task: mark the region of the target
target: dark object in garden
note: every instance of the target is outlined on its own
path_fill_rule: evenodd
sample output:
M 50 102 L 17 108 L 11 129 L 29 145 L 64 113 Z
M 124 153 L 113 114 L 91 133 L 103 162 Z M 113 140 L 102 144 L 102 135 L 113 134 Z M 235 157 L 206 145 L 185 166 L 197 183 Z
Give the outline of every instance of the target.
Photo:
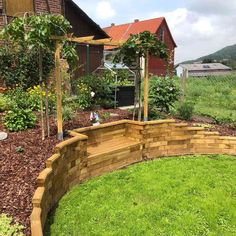
M 135 92 L 135 86 L 118 86 L 117 89 L 117 103 L 118 107 L 126 106 L 130 106 L 134 104 Z

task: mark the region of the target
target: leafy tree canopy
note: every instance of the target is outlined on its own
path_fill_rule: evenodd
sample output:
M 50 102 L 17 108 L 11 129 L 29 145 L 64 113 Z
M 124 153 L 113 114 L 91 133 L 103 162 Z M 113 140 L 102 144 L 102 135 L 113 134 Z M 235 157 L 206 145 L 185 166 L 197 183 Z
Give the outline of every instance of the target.
M 168 57 L 166 45 L 157 38 L 156 35 L 148 31 L 144 31 L 144 32 L 135 35 L 131 35 L 129 39 L 122 45 L 120 49 L 116 55 L 113 62 L 117 63 L 121 61 L 123 61 L 123 63 L 127 65 L 131 65 L 137 57 L 142 58 L 140 57 L 144 57 L 146 58 L 148 51 L 149 55 L 150 55 L 165 59 L 169 58 Z
M 54 65 L 55 39 L 53 40 L 52 36 L 66 36 L 71 26 L 69 22 L 62 16 L 58 15 L 32 15 L 32 16 L 16 18 L 0 32 L 0 37 L 7 42 L 6 46 L 0 49 L 0 76 L 5 80 L 7 85 L 15 86 L 13 84 L 19 84 L 26 88 L 38 84 L 39 78 L 38 61 L 40 52 L 42 56 L 43 74 L 44 80 L 48 77 L 51 70 L 53 69 Z M 62 58 L 66 59 L 72 70 L 77 64 L 78 58 L 74 45 L 64 40 L 60 40 L 63 45 L 62 50 Z

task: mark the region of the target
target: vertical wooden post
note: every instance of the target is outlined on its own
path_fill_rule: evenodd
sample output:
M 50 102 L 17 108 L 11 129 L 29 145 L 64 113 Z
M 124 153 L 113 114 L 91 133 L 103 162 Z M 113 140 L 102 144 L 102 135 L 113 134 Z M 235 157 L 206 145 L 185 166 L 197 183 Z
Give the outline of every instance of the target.
M 182 103 L 185 102 L 186 92 L 187 76 L 187 69 L 183 69 L 183 72 L 180 78 L 181 80 L 181 88 L 182 86 L 181 90 L 182 88 L 181 101 Z
M 41 128 L 42 136 L 42 140 L 45 140 L 45 128 L 44 111 L 43 94 L 43 65 L 42 50 L 43 49 L 39 48 L 39 73 L 40 89 L 40 106 L 41 122 Z
M 60 60 L 61 44 L 57 41 L 56 42 L 55 62 L 55 70 L 56 86 L 57 104 L 57 120 L 58 134 L 58 138 L 59 140 L 63 140 L 63 125 L 62 108 L 62 90 L 61 81 L 60 64 Z
M 90 45 L 88 45 L 90 44 L 86 45 L 86 75 L 89 75 L 90 73 Z
M 144 121 L 148 121 L 148 105 L 149 89 L 149 53 L 147 50 L 146 54 L 145 63 L 145 68 L 144 85 Z

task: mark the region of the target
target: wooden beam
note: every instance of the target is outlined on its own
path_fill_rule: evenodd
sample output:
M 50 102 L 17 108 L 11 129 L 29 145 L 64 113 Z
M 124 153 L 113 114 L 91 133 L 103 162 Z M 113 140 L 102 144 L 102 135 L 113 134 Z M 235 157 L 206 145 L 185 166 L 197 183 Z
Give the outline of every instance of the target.
M 144 121 L 148 121 L 148 105 L 149 89 L 149 53 L 147 50 L 145 60 L 145 68 L 144 85 Z
M 63 124 L 62 107 L 62 88 L 61 83 L 62 83 L 61 79 L 60 64 L 60 54 L 62 46 L 59 42 L 60 41 L 56 41 L 56 45 L 55 60 L 55 70 L 56 86 L 57 104 L 57 120 L 58 134 L 58 138 L 59 140 L 63 140 Z
M 91 40 L 95 39 L 94 38 L 94 36 L 78 37 L 74 37 L 68 36 L 70 37 L 64 36 L 52 36 L 51 39 L 54 40 L 66 40 L 68 41 L 81 43 Z
M 92 45 L 98 45 L 113 46 L 118 46 L 118 47 L 122 45 L 124 43 L 121 41 L 117 41 L 103 42 L 99 40 L 91 40 L 84 42 L 84 43 Z
M 78 43 L 82 43 L 92 45 L 99 45 L 112 46 L 116 46 L 118 47 L 125 43 L 126 41 L 123 40 L 119 41 L 115 41 L 110 38 L 109 38 L 94 40 L 94 36 L 78 37 L 74 37 L 68 36 L 70 37 L 64 36 L 52 36 L 51 39 L 56 40 L 65 40 Z
M 82 43 L 86 43 L 86 42 L 94 39 L 94 36 L 90 36 L 86 37 L 77 37 L 69 38 L 68 40 L 72 42 Z
M 95 41 L 97 42 L 104 43 L 108 43 L 112 41 L 112 38 L 108 38 L 104 39 L 99 39 Z

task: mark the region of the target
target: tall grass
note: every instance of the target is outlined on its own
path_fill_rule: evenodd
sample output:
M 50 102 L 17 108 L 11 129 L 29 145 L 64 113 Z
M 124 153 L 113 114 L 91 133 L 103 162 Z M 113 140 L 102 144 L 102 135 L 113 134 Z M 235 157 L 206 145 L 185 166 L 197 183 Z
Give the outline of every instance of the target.
M 216 122 L 221 123 L 229 123 L 236 122 L 236 74 L 233 74 L 225 76 L 220 76 L 201 78 L 187 78 L 186 95 L 186 100 L 195 103 L 195 114 L 207 116 L 214 118 Z

